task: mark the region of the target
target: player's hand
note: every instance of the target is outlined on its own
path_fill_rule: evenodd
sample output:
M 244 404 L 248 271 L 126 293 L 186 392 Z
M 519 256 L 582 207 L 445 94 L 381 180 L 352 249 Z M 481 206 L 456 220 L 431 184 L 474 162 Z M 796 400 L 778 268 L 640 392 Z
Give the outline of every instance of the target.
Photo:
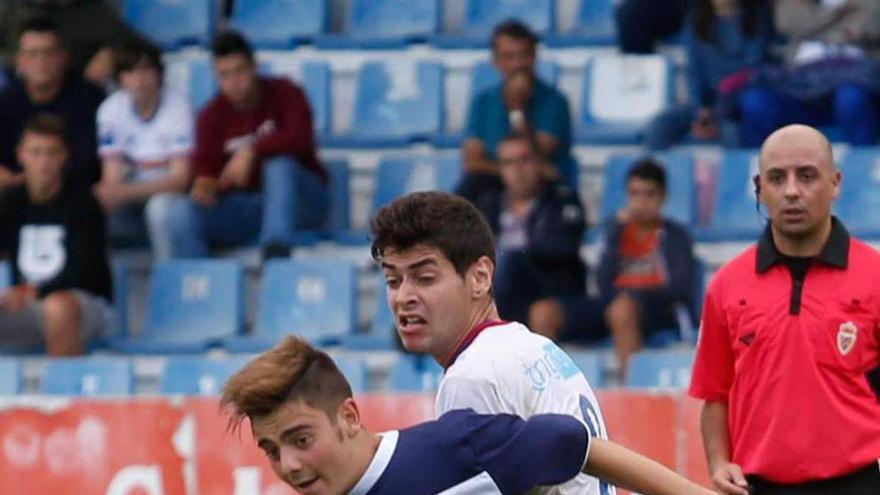
M 24 308 L 28 303 L 36 298 L 36 288 L 26 285 L 20 285 L 11 288 L 0 294 L 0 311 L 9 312 L 15 312 Z
M 749 495 L 750 491 L 746 480 L 739 465 L 727 462 L 722 464 L 715 468 L 712 474 L 712 480 L 714 488 L 724 495 Z
M 190 195 L 192 200 L 197 204 L 204 207 L 210 207 L 215 205 L 217 201 L 217 180 L 209 177 L 199 177 L 195 179 Z
M 255 155 L 252 147 L 248 145 L 240 148 L 235 152 L 226 164 L 219 178 L 219 187 L 223 190 L 231 188 L 245 188 L 251 177 Z

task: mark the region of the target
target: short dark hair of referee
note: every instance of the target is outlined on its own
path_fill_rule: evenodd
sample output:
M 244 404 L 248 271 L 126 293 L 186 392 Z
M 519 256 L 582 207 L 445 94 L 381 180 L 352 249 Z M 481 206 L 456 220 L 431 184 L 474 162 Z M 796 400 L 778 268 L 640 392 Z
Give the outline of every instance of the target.
M 851 495 L 880 494 L 880 330 L 880 253 L 849 235 L 843 224 L 831 214 L 832 203 L 840 193 L 841 174 L 834 164 L 830 142 L 819 131 L 800 124 L 776 130 L 765 142 L 760 153 L 760 172 L 755 181 L 756 194 L 768 212 L 769 222 L 759 242 L 721 268 L 707 291 L 690 394 L 705 401 L 701 421 L 705 448 L 714 487 L 726 495 Z

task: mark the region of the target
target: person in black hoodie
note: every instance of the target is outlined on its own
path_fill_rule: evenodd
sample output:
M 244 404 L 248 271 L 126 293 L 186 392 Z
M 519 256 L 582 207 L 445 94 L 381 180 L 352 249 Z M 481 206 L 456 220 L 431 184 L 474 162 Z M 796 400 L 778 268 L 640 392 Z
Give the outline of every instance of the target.
M 68 157 L 63 121 L 55 115 L 39 114 L 25 124 L 17 149 L 18 160 L 24 171 L 25 184 L 6 189 L 0 199 L 0 253 L 8 253 L 13 277 L 13 287 L 0 294 L 0 348 L 27 350 L 44 344 L 49 355 L 80 355 L 88 341 L 103 334 L 111 318 L 111 281 L 105 246 L 105 219 L 101 209 L 86 185 L 65 178 L 64 171 Z
M 575 192 L 563 182 L 548 178 L 547 167 L 538 153 L 534 142 L 527 135 L 513 134 L 499 142 L 498 151 L 500 176 L 504 186 L 503 193 L 496 196 L 494 202 L 484 205 L 483 212 L 496 235 L 497 259 L 495 294 L 501 317 L 510 320 L 527 322 L 529 307 L 534 301 L 548 297 L 564 295 L 583 295 L 585 291 L 586 268 L 578 253 L 585 227 L 584 211 Z

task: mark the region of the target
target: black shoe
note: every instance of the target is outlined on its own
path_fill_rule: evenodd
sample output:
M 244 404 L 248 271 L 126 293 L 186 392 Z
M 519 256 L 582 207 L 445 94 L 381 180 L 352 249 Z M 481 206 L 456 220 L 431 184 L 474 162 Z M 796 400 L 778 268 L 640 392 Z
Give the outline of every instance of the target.
M 271 242 L 262 247 L 262 252 L 263 262 L 267 261 L 271 259 L 288 258 L 291 256 L 291 248 L 288 246 L 279 242 Z

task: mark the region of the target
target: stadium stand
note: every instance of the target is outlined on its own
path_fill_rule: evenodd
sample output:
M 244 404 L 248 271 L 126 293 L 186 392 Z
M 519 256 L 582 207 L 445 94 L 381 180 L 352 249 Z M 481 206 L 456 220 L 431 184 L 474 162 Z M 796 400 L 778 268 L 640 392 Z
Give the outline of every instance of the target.
M 165 83 L 187 97 L 191 104 L 194 111 L 198 111 L 203 106 L 216 94 L 218 88 L 210 58 L 204 55 L 196 57 L 181 57 L 166 62 Z
M 12 275 L 10 265 L 5 261 L 0 261 L 0 290 L 7 288 L 12 285 Z
M 423 355 L 402 354 L 391 369 L 390 376 L 391 390 L 405 392 L 435 392 L 443 373 L 443 369 L 432 357 Z
M 563 32 L 551 33 L 545 37 L 545 42 L 552 47 L 600 46 L 609 46 L 617 43 L 617 30 L 614 18 L 614 0 L 580 0 L 577 12 L 577 19 L 573 28 Z
M 133 372 L 131 363 L 127 358 L 113 357 L 86 357 L 84 358 L 56 358 L 47 361 L 43 372 L 40 391 L 45 394 L 56 395 L 86 396 L 107 395 L 127 395 L 133 392 Z
M 369 62 L 362 65 L 358 74 L 352 127 L 348 134 L 328 136 L 320 141 L 326 146 L 355 148 L 370 147 L 394 147 L 431 139 L 443 128 L 443 67 L 439 62 L 395 60 L 387 62 Z
M 224 346 L 229 352 L 259 352 L 272 346 L 284 336 L 293 333 L 319 345 L 338 343 L 345 336 L 353 333 L 356 323 L 356 273 L 353 265 L 342 260 L 332 259 L 310 259 L 301 261 L 293 260 L 271 260 L 265 265 L 259 299 L 259 308 L 253 334 L 241 337 L 231 337 L 225 341 Z
M 118 351 L 129 353 L 197 353 L 219 344 L 222 339 L 242 332 L 244 327 L 244 285 L 242 267 L 234 260 L 174 260 L 157 264 L 152 271 L 145 328 L 140 335 L 117 339 L 111 342 L 111 347 Z
M 836 206 L 838 215 L 850 231 L 857 236 L 874 239 L 880 238 L 880 220 L 873 214 L 867 214 L 867 212 L 876 212 L 880 206 L 880 148 L 867 148 L 851 149 L 839 165 L 843 178 L 840 193 Z
M 174 49 L 189 45 L 206 45 L 214 29 L 216 19 L 215 0 L 164 1 L 160 0 L 124 0 L 122 10 L 124 19 L 142 33 L 150 38 L 164 49 Z
M 232 14 L 230 19 L 232 27 L 238 30 L 259 49 L 278 49 L 291 48 L 300 44 L 312 42 L 318 36 L 326 32 L 329 22 L 329 0 L 236 0 L 233 4 Z
M 765 222 L 766 216 L 763 210 L 758 209 L 752 178 L 758 171 L 758 150 L 725 150 L 722 155 L 716 176 L 717 187 L 708 228 L 697 231 L 698 239 L 713 241 L 755 240 L 759 235 Z
M 226 380 L 249 361 L 250 356 L 241 356 L 227 357 L 223 359 L 214 359 L 198 356 L 172 356 L 167 359 L 162 372 L 160 382 L 160 391 L 165 394 L 205 395 L 219 395 Z
M 9 358 L 0 358 L 0 396 L 7 395 L 14 395 L 19 393 L 21 389 L 21 364 L 18 360 Z
M 569 351 L 569 355 L 574 363 L 582 372 L 593 387 L 602 387 L 605 383 L 605 365 L 604 363 L 605 357 L 604 353 L 591 350 L 588 351 L 578 350 Z
M 690 349 L 684 350 L 642 350 L 631 357 L 626 385 L 631 387 L 646 388 L 675 389 L 684 389 L 689 386 L 691 370 L 694 359 L 694 352 Z
M 633 55 L 603 54 L 592 57 L 586 64 L 583 71 L 581 109 L 576 136 L 577 141 L 583 144 L 603 144 L 607 145 L 636 144 L 640 141 L 642 131 L 651 118 L 670 104 L 674 99 L 675 89 L 672 62 L 664 55 Z
M 343 33 L 317 37 L 316 44 L 319 48 L 330 49 L 381 49 L 400 48 L 414 42 L 423 42 L 438 32 L 441 23 L 442 13 L 439 0 L 350 0 Z
M 528 25 L 532 30 L 541 35 L 552 32 L 555 28 L 555 0 L 532 0 L 528 1 L 514 0 L 465 0 L 463 6 L 463 21 L 461 27 L 456 31 L 442 34 L 433 40 L 434 45 L 440 48 L 482 48 L 486 46 L 492 30 L 496 24 L 507 19 L 517 19 Z
M 332 356 L 337 366 L 350 383 L 352 390 L 355 394 L 369 390 L 369 373 L 366 365 L 362 358 L 358 356 L 349 354 Z

